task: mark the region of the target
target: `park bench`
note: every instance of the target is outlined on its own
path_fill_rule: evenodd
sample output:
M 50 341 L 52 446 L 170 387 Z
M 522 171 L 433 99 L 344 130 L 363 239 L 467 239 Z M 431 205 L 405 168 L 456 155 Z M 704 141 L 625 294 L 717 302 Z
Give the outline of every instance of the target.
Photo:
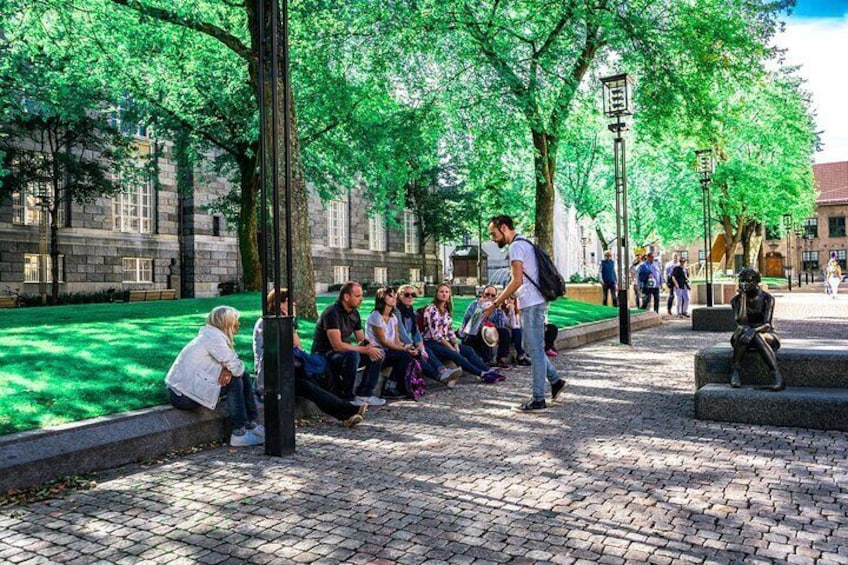
M 128 296 L 127 301 L 130 302 L 151 301 L 160 300 L 171 300 L 176 299 L 176 289 L 166 289 L 164 290 L 132 290 L 128 291 Z
M 17 298 L 14 296 L 2 296 L 0 299 L 0 308 L 14 308 L 18 306 L 17 302 Z
M 762 359 L 755 353 L 746 356 L 742 364 L 742 388 L 732 388 L 729 384 L 731 368 L 732 349 L 728 341 L 701 350 L 695 354 L 695 415 L 697 419 L 754 424 L 848 431 L 848 340 L 820 339 L 785 339 L 777 353 L 777 362 L 786 383 L 786 389 L 777 393 L 766 389 L 773 379 Z

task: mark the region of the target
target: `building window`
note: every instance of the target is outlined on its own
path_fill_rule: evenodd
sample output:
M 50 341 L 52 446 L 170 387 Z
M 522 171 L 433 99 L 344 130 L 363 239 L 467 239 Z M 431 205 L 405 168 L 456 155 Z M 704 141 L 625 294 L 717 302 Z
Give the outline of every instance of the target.
M 386 251 L 386 233 L 383 217 L 374 217 L 369 219 L 369 249 L 372 251 Z
M 835 217 L 829 217 L 829 237 L 843 237 L 846 235 L 845 224 L 845 216 L 837 216 Z
M 404 210 L 404 225 L 405 247 L 405 252 L 409 254 L 416 254 L 420 253 L 418 233 L 414 215 L 410 210 Z
M 409 272 L 410 282 L 420 282 L 422 281 L 421 276 L 421 269 L 419 268 L 410 268 Z
M 153 282 L 153 260 L 148 258 L 128 258 L 124 257 L 122 261 L 123 267 L 123 283 L 149 283 Z
M 349 266 L 333 266 L 333 284 L 343 284 L 350 280 L 349 270 L 350 270 Z
M 33 182 L 27 184 L 23 189 L 12 193 L 13 224 L 24 225 L 40 225 L 43 211 L 40 195 L 46 194 L 47 190 L 46 183 L 40 182 Z
M 127 186 L 113 200 L 113 210 L 114 230 L 129 233 L 152 233 L 153 204 L 153 186 L 149 181 Z
M 698 259 L 700 263 L 705 263 L 706 259 L 706 252 L 703 250 L 699 250 L 698 253 Z
M 804 236 L 815 238 L 818 238 L 818 220 L 817 216 L 812 218 L 809 218 L 804 221 Z
M 374 269 L 373 278 L 374 282 L 381 285 L 386 285 L 388 282 L 388 271 L 387 267 L 375 267 Z
M 686 259 L 688 262 L 688 250 L 681 250 L 683 251 L 679 251 L 678 254 L 679 259 Z
M 112 108 L 109 119 L 110 126 L 118 130 L 123 134 L 129 136 L 131 135 L 144 138 L 148 137 L 147 127 L 142 123 L 128 119 L 131 114 L 134 103 L 128 94 L 124 93 L 116 106 Z
M 819 251 L 802 251 L 802 271 L 819 271 Z
M 41 263 L 39 260 L 40 255 L 36 254 L 24 254 L 24 282 L 29 283 L 40 283 L 40 278 Z M 52 261 L 50 255 L 43 255 L 43 263 L 46 274 L 44 280 L 49 283 L 53 283 L 52 272 Z M 59 255 L 58 259 L 59 277 L 59 282 L 64 283 L 64 255 Z
M 329 247 L 340 248 L 348 248 L 348 208 L 346 200 L 334 200 L 329 203 L 328 214 L 328 243 Z
M 217 237 L 221 236 L 221 216 L 216 215 L 212 217 L 213 223 L 213 236 Z

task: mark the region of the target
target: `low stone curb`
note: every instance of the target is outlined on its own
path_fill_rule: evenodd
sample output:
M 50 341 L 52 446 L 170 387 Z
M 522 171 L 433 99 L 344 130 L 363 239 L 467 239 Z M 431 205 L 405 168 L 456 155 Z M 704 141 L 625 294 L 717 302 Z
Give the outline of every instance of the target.
M 71 475 L 89 473 L 128 464 L 194 445 L 223 440 L 225 436 L 225 410 L 221 402 L 217 410 L 181 411 L 165 405 L 102 417 L 39 430 L 35 430 L 0 436 L 0 492 L 28 487 Z M 614 336 L 618 334 L 618 318 L 560 330 L 556 343 L 558 349 L 569 349 Z M 644 312 L 631 315 L 632 330 L 639 330 L 662 324 L 661 318 L 653 312 Z M 298 402 L 297 413 L 302 416 L 307 415 L 315 409 L 308 401 Z

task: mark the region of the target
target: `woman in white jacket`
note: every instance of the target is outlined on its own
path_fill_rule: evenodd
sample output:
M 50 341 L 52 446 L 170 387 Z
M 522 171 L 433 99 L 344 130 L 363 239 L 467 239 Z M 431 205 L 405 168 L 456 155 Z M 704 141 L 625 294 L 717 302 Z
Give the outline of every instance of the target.
M 252 384 L 245 371 L 244 365 L 235 352 L 233 338 L 239 327 L 239 312 L 230 306 L 218 306 L 208 314 L 205 327 L 201 328 L 197 337 L 184 347 L 172 365 L 165 379 L 171 404 L 178 409 L 191 410 L 202 406 L 214 410 L 223 386 L 226 393 L 228 410 L 232 425 L 231 446 L 261 445 L 264 441 L 265 431 L 263 426 L 256 423 L 258 415 Z

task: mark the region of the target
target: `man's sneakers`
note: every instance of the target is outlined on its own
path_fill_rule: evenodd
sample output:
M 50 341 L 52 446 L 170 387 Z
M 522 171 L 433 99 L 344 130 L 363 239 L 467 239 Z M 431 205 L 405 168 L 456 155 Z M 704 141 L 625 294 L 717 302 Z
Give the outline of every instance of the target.
M 564 379 L 560 378 L 559 380 L 551 384 L 551 388 L 552 402 L 557 400 L 558 397 L 565 385 Z
M 383 399 L 375 396 L 371 396 L 367 397 L 357 396 L 355 400 L 350 402 L 356 406 L 360 406 L 364 404 L 371 406 L 380 406 L 385 405 L 386 401 Z
M 543 411 L 547 409 L 548 407 L 544 399 L 540 400 L 533 400 L 531 399 L 522 404 L 518 407 L 518 411 L 524 413 L 531 413 Z
M 525 355 L 521 357 L 517 360 L 517 364 L 520 366 L 531 366 L 531 362 L 528 356 L 525 353 Z
M 246 430 L 243 428 L 240 430 L 234 430 L 231 435 L 230 444 L 233 447 L 251 446 L 262 445 L 264 442 L 264 437 L 261 437 L 255 434 L 253 430 Z

